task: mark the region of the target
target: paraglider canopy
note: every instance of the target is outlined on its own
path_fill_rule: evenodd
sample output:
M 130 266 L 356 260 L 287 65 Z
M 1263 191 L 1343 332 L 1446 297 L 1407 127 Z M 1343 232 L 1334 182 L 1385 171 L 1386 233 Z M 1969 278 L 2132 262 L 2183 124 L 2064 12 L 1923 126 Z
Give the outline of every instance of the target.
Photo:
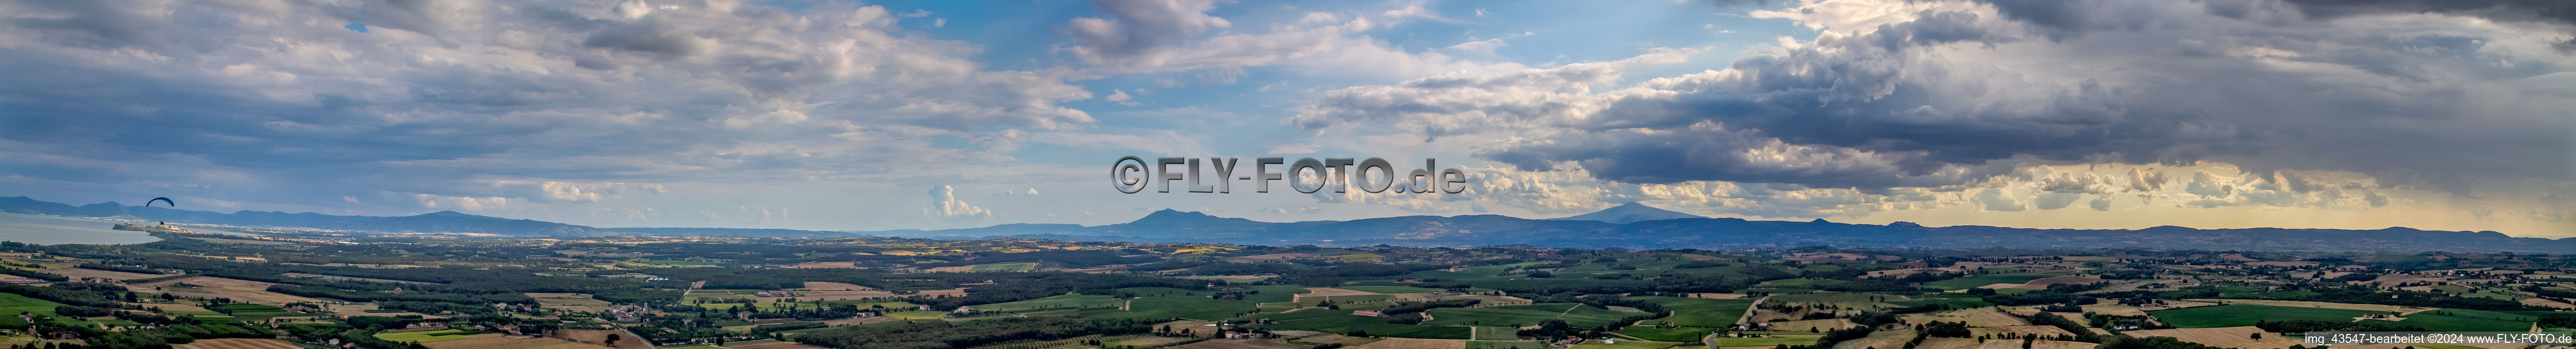
M 158 197 L 148 200 L 146 206 L 149 207 L 152 203 L 157 202 L 164 203 L 171 207 L 175 207 L 175 203 L 170 199 L 166 197 Z

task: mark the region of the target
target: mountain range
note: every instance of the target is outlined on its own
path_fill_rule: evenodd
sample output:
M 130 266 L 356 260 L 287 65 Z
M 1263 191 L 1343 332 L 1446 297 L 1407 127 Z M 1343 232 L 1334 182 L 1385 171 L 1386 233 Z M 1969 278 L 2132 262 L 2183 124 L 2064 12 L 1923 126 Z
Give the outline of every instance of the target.
M 825 236 L 846 235 L 842 233 L 781 229 L 689 228 L 603 228 L 543 221 L 485 216 L 448 211 L 394 217 L 326 215 L 317 213 L 290 213 L 270 211 L 241 211 L 225 213 L 142 206 L 127 206 L 112 202 L 75 206 L 20 197 L 0 197 L 0 212 L 78 217 L 95 217 L 148 220 L 181 223 L 304 228 L 383 232 L 472 233 L 520 236 L 596 236 L 630 234 L 676 235 Z
M 2515 237 L 2492 231 L 2435 231 L 2398 227 L 2370 230 L 2272 228 L 2199 229 L 2169 225 L 2140 229 L 2043 229 L 1978 226 L 1928 227 L 1904 221 L 1881 225 L 1807 221 L 1771 221 L 1702 217 L 1631 203 L 1588 214 L 1552 219 L 1529 219 L 1498 215 L 1408 216 L 1335 221 L 1265 222 L 1164 209 L 1127 223 L 1090 226 L 1071 224 L 1005 224 L 978 228 L 839 232 L 778 229 L 700 228 L 601 228 L 532 220 L 500 218 L 447 211 L 400 217 L 350 216 L 254 211 L 222 213 L 106 203 L 76 206 L 17 197 L 0 197 L 0 212 L 157 220 L 169 222 L 396 232 L 481 233 L 520 236 L 683 235 L 719 235 L 841 237 L 861 235 L 942 238 L 1038 238 L 1091 241 L 1196 242 L 1277 245 L 1310 244 L 1332 246 L 1376 245 L 1467 247 L 1522 244 L 1553 247 L 1716 248 L 1780 248 L 1819 245 L 1849 247 L 1949 249 L 2003 247 L 2045 249 L 2124 248 L 2295 251 L 2477 252 L 2498 251 L 2563 253 L 2576 250 L 2576 238 L 2555 239 Z

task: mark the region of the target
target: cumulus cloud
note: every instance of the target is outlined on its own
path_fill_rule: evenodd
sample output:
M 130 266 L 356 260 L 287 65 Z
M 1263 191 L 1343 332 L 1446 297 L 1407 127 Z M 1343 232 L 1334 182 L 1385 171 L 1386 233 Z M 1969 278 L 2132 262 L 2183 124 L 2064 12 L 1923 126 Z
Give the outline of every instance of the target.
M 1116 102 L 1121 105 L 1130 106 L 1141 106 L 1142 103 L 1134 101 L 1133 97 L 1127 94 L 1125 91 L 1113 89 L 1113 94 L 1102 99 L 1112 102 Z
M 1373 14 L 1363 13 L 1310 12 L 1291 23 L 1276 25 L 1261 33 L 1222 32 L 1206 38 L 1200 35 L 1232 26 L 1232 22 L 1205 13 L 1218 5 L 1214 0 L 1109 0 L 1096 2 L 1100 10 L 1114 18 L 1075 18 L 1059 29 L 1075 44 L 1062 48 L 1103 74 L 1194 71 L 1202 85 L 1233 83 L 1250 67 L 1284 65 L 1309 73 L 1398 77 L 1409 77 L 1463 69 L 1516 69 L 1519 64 L 1475 62 L 1456 58 L 1437 52 L 1413 52 L 1362 33 L 1416 18 L 1443 21 L 1455 21 L 1431 14 L 1417 3 Z
M 925 216 L 945 221 L 956 221 L 982 219 L 992 217 L 993 213 L 989 210 L 966 203 L 956 198 L 954 187 L 942 185 L 933 187 L 927 192 L 931 200 L 931 206 L 922 209 Z
M 1321 212 L 1323 208 L 1312 206 L 1303 206 L 1294 208 L 1264 208 L 1257 210 L 1257 212 L 1275 214 L 1300 213 L 1312 213 Z
M 2561 117 L 2565 106 L 2576 104 L 2569 52 L 2551 48 L 2575 31 L 2563 21 L 2488 21 L 2489 9 L 2528 9 L 2518 2 L 2477 2 L 2476 9 L 2379 6 L 2414 10 L 2345 11 L 2323 16 L 2308 4 L 2268 1 L 1965 1 L 1808 0 L 1786 9 L 1752 11 L 1750 17 L 1787 19 L 1820 31 L 1813 39 L 1788 38 L 1748 53 L 1723 68 L 1611 87 L 1631 65 L 1603 62 L 1517 70 L 1462 71 L 1388 85 L 1354 87 L 1324 92 L 1293 121 L 1318 131 L 1385 123 L 1431 138 L 1478 134 L 1506 139 L 1475 154 L 1533 172 L 1581 167 L 1596 178 L 1631 183 L 1750 182 L 1868 190 L 1976 186 L 2033 166 L 2081 164 L 2190 165 L 2212 162 L 2235 163 L 2273 189 L 2242 191 L 2244 183 L 2194 180 L 2185 190 L 2241 204 L 2292 205 L 2351 199 L 2368 206 L 2371 188 L 2427 188 L 2465 195 L 2478 178 L 2576 180 L 2564 150 L 2576 147 L 2563 131 L 2576 128 L 2576 119 Z M 2068 207 L 2081 195 L 2117 192 L 2107 174 L 2042 179 L 2047 200 L 2022 205 L 1998 191 L 1980 192 L 1988 210 Z M 2156 191 L 2167 181 L 2158 174 L 2139 171 L 2120 183 L 2128 191 Z M 2369 183 L 2319 183 L 2300 176 L 2311 171 L 2358 174 Z
M 598 183 L 841 179 L 917 168 L 914 164 L 1009 162 L 998 154 L 934 146 L 935 137 L 977 138 L 993 132 L 1077 129 L 1095 122 L 1089 114 L 1057 104 L 1095 97 L 1054 72 L 991 70 L 968 58 L 981 50 L 974 44 L 933 39 L 894 25 L 899 16 L 881 7 L 828 2 L 797 10 L 719 1 L 531 2 L 420 1 L 269 4 L 175 1 L 70 2 L 0 1 L 0 87 L 13 97 L 0 103 L 12 115 L 0 134 L 0 162 L 51 178 L 77 178 L 115 188 L 188 174 L 191 183 L 227 183 L 226 190 L 261 192 L 318 204 L 383 191 L 432 195 L 442 208 L 466 204 L 450 198 L 511 198 L 511 202 L 591 202 L 651 190 Z M 44 160 L 56 156 L 80 157 L 84 162 Z

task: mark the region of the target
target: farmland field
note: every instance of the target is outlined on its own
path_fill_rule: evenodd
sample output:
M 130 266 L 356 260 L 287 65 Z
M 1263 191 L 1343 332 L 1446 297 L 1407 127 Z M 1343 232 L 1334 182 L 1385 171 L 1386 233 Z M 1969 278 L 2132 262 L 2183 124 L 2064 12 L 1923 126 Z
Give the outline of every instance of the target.
M 0 311 L 5 311 L 12 315 L 23 312 L 47 316 L 57 316 L 53 309 L 64 304 L 31 298 L 22 295 L 6 293 L 0 293 Z M 0 326 L 26 327 L 25 321 L 15 316 L 0 316 Z M 63 317 L 55 317 L 57 323 L 79 323 L 78 319 Z
M 1618 341 L 1612 344 L 1606 344 L 1602 343 L 1598 340 L 1586 340 L 1572 346 L 1568 349 L 1660 349 L 1672 347 L 1682 343 L 1668 342 L 1644 341 Z
M 1812 345 L 1822 336 L 1779 336 L 1777 337 L 1720 337 L 1713 340 L 1720 347 L 1744 346 L 1774 346 L 1783 344 L 1790 345 Z
M 1465 349 L 1471 341 L 1461 340 L 1408 339 L 1404 338 L 1392 338 L 1350 347 L 1354 349 Z
M 2258 320 L 2310 320 L 2348 322 L 2355 318 L 2375 314 L 2389 314 L 2387 312 L 2364 310 L 2291 307 L 2238 304 L 2223 305 L 2154 311 L 2149 313 L 2160 321 L 2172 326 L 2183 328 L 2205 328 L 2251 326 Z
M 1127 300 L 1115 299 L 1107 295 L 1061 295 L 1030 300 L 980 305 L 975 306 L 976 310 L 989 311 L 1017 312 L 1037 310 L 1079 309 L 1106 307 L 1115 308 L 1123 305 Z
M 2404 319 L 2395 322 L 2400 325 L 2417 326 L 2433 331 L 2477 331 L 2500 332 L 2520 332 L 2530 330 L 2536 318 L 2523 315 L 2485 311 L 2454 309 L 2444 309 L 2403 315 Z M 2383 320 L 2365 320 L 2369 321 L 2385 321 Z
M 972 266 L 968 271 L 1026 271 L 1035 269 L 1036 263 L 1010 263 L 1006 264 L 999 264 L 977 265 Z
M 1082 311 L 1086 317 L 1099 318 L 1179 318 L 1211 321 L 1229 319 L 1244 313 L 1256 311 L 1255 303 L 1244 300 L 1219 300 L 1201 296 L 1174 296 L 1172 297 L 1151 297 L 1134 299 L 1127 310 L 1117 310 L 1113 309 Z
M 1549 346 L 1538 341 L 1495 341 L 1478 340 L 1467 342 L 1465 349 L 1547 349 Z
M 1841 293 L 1811 293 L 1809 294 L 1799 294 L 1779 295 L 1769 298 L 1773 302 L 1815 302 L 1832 303 L 1855 302 L 1901 301 L 1911 299 L 1906 296 L 1879 294 Z
M 2173 337 L 2183 341 L 2226 348 L 2261 349 L 2278 349 L 2303 344 L 2299 341 L 2290 339 L 2252 327 L 2242 327 L 2170 329 L 2128 331 L 2122 334 L 2132 337 Z M 2252 338 L 2255 333 L 2263 333 L 2262 339 Z
M 1372 336 L 1406 338 L 1447 339 L 1469 339 L 1472 335 L 1470 327 L 1463 326 L 1410 325 L 1385 323 L 1383 318 L 1351 315 L 1334 315 L 1329 316 L 1292 320 L 1286 320 L 1262 326 L 1269 329 L 1305 330 L 1348 334 L 1358 330 Z
M 1674 313 L 1672 316 L 1646 321 L 1650 324 L 1660 321 L 1670 321 L 1679 326 L 1714 327 L 1724 327 L 1734 325 L 1754 302 L 1750 299 L 1724 299 L 1651 296 L 1635 296 L 1626 298 L 1656 303 L 1666 307 Z
M 221 338 L 217 339 L 199 339 L 187 344 L 178 344 L 173 347 L 184 349 L 302 349 L 301 346 L 270 339 L 230 338 Z
M 1378 293 L 1392 294 L 1407 293 L 1422 293 L 1439 291 L 1439 289 L 1424 288 L 1407 286 L 1341 286 L 1336 288 Z
M 1640 312 L 1620 312 L 1572 303 L 1546 303 L 1540 304 L 1477 308 L 1433 308 L 1430 313 L 1434 319 L 1423 323 L 1433 325 L 1521 326 L 1535 325 L 1541 321 L 1549 319 L 1560 319 L 1576 327 L 1606 326 L 1626 316 L 1649 314 Z
M 373 336 L 377 338 L 397 342 L 433 342 L 466 339 L 473 335 L 481 333 L 454 329 L 445 330 L 396 333 L 380 333 Z
M 267 287 L 279 284 L 255 281 L 200 276 L 130 285 L 126 287 L 137 292 L 159 292 L 188 297 L 211 298 L 230 298 L 239 302 L 273 304 L 299 302 L 323 302 L 317 299 L 283 294 L 266 291 Z M 199 287 L 178 287 L 182 283 L 194 285 Z M 162 287 L 167 289 L 155 291 L 154 287 Z
M 1170 347 L 1172 349 L 1308 349 L 1307 345 L 1297 345 L 1268 340 L 1208 340 L 1193 343 Z
M 1643 339 L 1657 341 L 1669 341 L 1680 342 L 1697 341 L 1713 331 L 1709 328 L 1691 327 L 1663 328 L 1657 328 L 1645 325 L 1623 327 L 1618 333 Z M 1647 322 L 1653 323 L 1654 319 Z
M 1473 339 L 1485 341 L 1497 341 L 1518 340 L 1517 332 L 1517 328 L 1509 327 L 1482 326 L 1473 328 Z
M 1965 289 L 1999 283 L 2012 284 L 2026 283 L 2030 281 L 2048 277 L 2044 275 L 1973 275 L 1954 279 L 1926 282 L 1922 286 L 1945 289 Z
M 714 262 L 698 261 L 666 260 L 643 260 L 638 262 L 646 264 L 663 265 L 716 265 L 719 264 Z

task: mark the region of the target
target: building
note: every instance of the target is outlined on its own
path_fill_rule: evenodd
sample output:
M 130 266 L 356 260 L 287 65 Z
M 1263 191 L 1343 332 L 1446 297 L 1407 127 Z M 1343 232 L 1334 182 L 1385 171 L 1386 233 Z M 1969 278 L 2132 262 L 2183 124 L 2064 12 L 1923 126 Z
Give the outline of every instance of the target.
M 1354 315 L 1367 316 L 1374 317 L 1381 317 L 1384 315 L 1378 311 L 1361 310 L 1359 311 L 1355 311 L 1351 314 Z

